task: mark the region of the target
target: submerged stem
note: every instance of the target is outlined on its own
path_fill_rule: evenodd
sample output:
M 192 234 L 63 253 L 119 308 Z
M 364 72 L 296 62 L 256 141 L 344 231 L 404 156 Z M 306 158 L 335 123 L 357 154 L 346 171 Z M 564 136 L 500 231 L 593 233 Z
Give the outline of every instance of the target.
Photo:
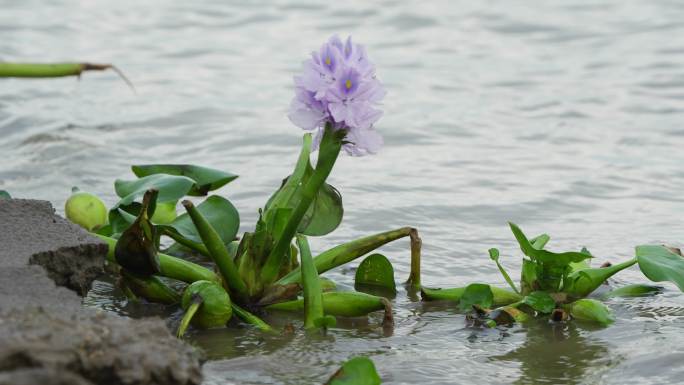
M 234 313 L 240 318 L 244 321 L 254 326 L 263 331 L 268 332 L 274 332 L 273 328 L 264 321 L 255 315 L 243 309 L 234 303 L 232 303 L 231 306 Z

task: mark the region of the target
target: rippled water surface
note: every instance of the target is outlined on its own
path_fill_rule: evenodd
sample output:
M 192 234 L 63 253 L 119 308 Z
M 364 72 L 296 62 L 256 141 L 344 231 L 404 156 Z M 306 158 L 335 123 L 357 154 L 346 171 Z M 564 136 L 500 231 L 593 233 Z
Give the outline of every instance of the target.
M 461 285 L 471 281 L 503 282 L 485 252 L 491 246 L 501 247 L 504 264 L 519 275 L 519 252 L 505 222 L 512 219 L 530 233 L 549 232 L 553 249 L 588 247 L 599 258 L 593 263 L 630 258 L 636 244 L 647 243 L 681 244 L 683 231 L 684 175 L 684 4 L 680 1 L 572 1 L 290 2 L 50 1 L 0 1 L 0 59 L 49 61 L 76 59 L 117 63 L 136 84 L 136 95 L 111 73 L 85 75 L 81 80 L 0 80 L 0 187 L 19 197 L 46 199 L 61 207 L 74 184 L 114 202 L 113 179 L 130 177 L 129 164 L 156 162 L 196 163 L 229 170 L 242 177 L 219 192 L 232 200 L 242 213 L 243 231 L 252 228 L 257 210 L 293 166 L 302 133 L 285 118 L 292 91 L 292 77 L 307 54 L 332 33 L 351 34 L 366 45 L 389 92 L 379 126 L 387 144 L 377 157 L 341 158 L 330 180 L 345 196 L 345 221 L 336 232 L 311 244 L 316 251 L 373 232 L 409 225 L 419 228 L 424 242 L 423 280 L 426 285 Z M 192 334 L 211 359 L 205 366 L 206 384 L 319 384 L 348 356 L 370 354 L 387 384 L 540 383 L 676 384 L 684 375 L 684 297 L 671 285 L 664 294 L 651 298 L 608 301 L 618 319 L 609 329 L 593 329 L 577 324 L 551 326 L 543 323 L 503 330 L 470 330 L 454 306 L 423 304 L 403 291 L 394 299 L 397 323 L 392 334 L 377 327 L 381 317 L 341 322 L 324 337 L 272 337 L 239 328 Z M 89 300 L 123 314 L 139 314 L 141 310 L 111 297 L 111 283 L 101 281 Z M 397 242 L 382 249 L 394 261 L 398 279 L 406 279 L 409 267 L 408 241 Z M 620 274 L 616 284 L 645 281 L 636 268 Z M 347 287 L 354 281 L 349 268 L 328 274 Z M 168 315 L 168 309 L 153 309 L 154 314 Z

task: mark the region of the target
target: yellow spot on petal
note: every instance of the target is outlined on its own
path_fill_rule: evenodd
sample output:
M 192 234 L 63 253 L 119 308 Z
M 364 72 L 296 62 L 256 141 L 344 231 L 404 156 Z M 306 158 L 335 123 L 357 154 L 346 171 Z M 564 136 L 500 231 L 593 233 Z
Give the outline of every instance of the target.
M 345 83 L 346 89 L 350 89 L 352 86 L 352 81 L 348 79 Z
M 325 62 L 325 64 L 329 66 L 331 64 L 331 60 L 330 57 L 326 57 Z

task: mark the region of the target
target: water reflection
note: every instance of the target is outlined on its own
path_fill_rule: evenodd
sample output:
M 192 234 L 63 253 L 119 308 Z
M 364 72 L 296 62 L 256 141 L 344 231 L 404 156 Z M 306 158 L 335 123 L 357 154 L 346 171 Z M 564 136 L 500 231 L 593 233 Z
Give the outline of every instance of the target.
M 600 378 L 601 374 L 619 363 L 621 359 L 611 355 L 610 347 L 606 342 L 587 336 L 588 330 L 573 322 L 563 323 L 549 323 L 540 319 L 526 326 L 526 339 L 519 347 L 505 354 L 491 357 L 492 360 L 499 361 L 516 362 L 520 364 L 521 375 L 513 384 L 536 384 L 541 383 L 560 384 L 580 384 L 593 383 Z

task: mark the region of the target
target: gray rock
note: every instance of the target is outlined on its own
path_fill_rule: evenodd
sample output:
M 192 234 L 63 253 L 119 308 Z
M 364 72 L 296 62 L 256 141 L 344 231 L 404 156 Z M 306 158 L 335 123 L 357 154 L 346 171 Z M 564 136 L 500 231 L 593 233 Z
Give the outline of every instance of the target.
M 108 247 L 73 224 L 55 215 L 49 202 L 22 200 L 0 200 L 0 384 L 39 384 L 43 385 L 62 384 L 86 385 L 95 384 L 155 385 L 170 384 L 191 385 L 201 383 L 201 372 L 198 354 L 193 348 L 172 336 L 160 318 L 135 320 L 92 309 L 82 308 L 80 294 L 85 294 L 96 276 L 101 272 Z
M 32 263 L 42 266 L 57 285 L 69 287 L 83 295 L 88 291 L 93 280 L 102 272 L 107 245 L 89 234 L 78 226 L 56 215 L 50 203 L 46 201 L 12 199 L 8 200 L 0 200 L 0 257 L 0 268 L 11 267 L 22 267 Z

